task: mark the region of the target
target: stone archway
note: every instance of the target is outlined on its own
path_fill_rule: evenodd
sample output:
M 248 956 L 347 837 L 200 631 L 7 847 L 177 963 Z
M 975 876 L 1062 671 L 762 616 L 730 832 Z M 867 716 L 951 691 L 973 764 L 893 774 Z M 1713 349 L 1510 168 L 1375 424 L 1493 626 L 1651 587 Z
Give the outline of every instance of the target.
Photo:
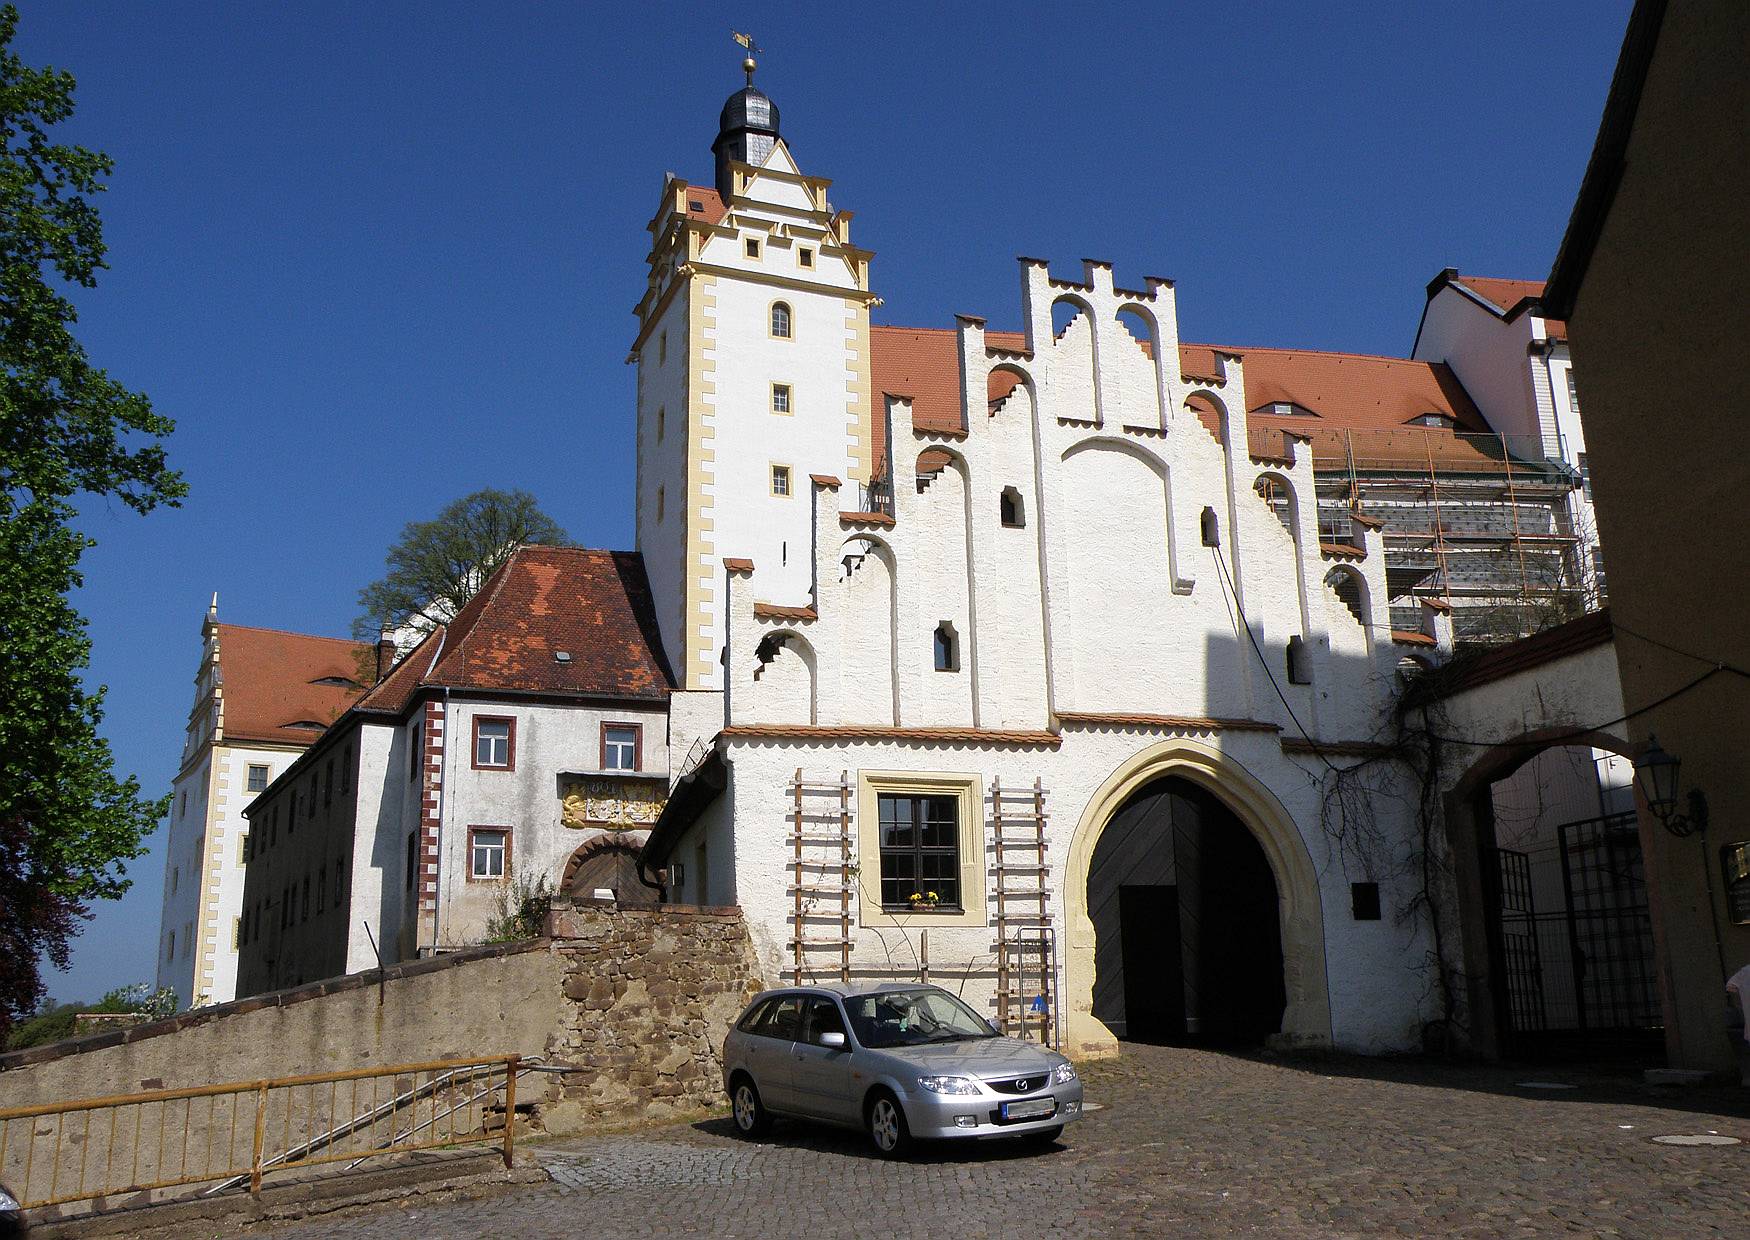
M 589 899 L 597 889 L 613 890 L 617 904 L 630 906 L 653 906 L 660 903 L 661 892 L 645 885 L 639 878 L 637 862 L 644 842 L 642 836 L 624 832 L 605 832 L 587 841 L 572 854 L 565 867 L 560 886 L 561 894 L 574 898 Z
M 1298 1046 L 1329 1047 L 1332 1036 L 1321 899 L 1316 870 L 1293 819 L 1272 793 L 1249 771 L 1211 746 L 1189 739 L 1172 739 L 1148 747 L 1121 765 L 1090 798 L 1072 837 L 1065 872 L 1064 1005 L 1068 1050 L 1081 1055 L 1107 1055 L 1118 1048 L 1115 1034 L 1093 1014 L 1096 934 L 1088 903 L 1088 884 L 1096 846 L 1113 818 L 1144 786 L 1174 776 L 1210 792 L 1253 835 L 1267 859 L 1277 892 L 1285 998 L 1279 1041 Z

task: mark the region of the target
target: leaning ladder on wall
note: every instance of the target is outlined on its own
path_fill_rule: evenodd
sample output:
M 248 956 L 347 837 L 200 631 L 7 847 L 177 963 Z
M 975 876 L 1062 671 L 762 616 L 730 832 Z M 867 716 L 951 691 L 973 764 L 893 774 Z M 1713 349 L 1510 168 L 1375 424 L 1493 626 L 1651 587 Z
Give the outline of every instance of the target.
M 1056 988 L 1049 902 L 1045 799 L 1042 781 L 1036 777 L 1032 787 L 1007 791 L 993 778 L 988 797 L 993 844 L 992 895 L 995 904 L 998 1025 L 1003 1034 L 1051 1041 L 1056 1009 Z M 1030 997 L 1045 996 L 1046 1011 L 1032 1010 Z
M 792 849 L 790 893 L 794 902 L 792 918 L 792 984 L 801 985 L 826 965 L 814 962 L 811 953 L 837 952 L 840 981 L 850 981 L 852 868 L 851 787 L 847 771 L 842 771 L 837 783 L 807 783 L 797 768 L 790 789 L 792 800 L 790 844 Z M 836 933 L 811 938 L 810 927 L 824 930 L 836 922 Z M 817 909 L 814 901 L 837 901 L 837 911 Z

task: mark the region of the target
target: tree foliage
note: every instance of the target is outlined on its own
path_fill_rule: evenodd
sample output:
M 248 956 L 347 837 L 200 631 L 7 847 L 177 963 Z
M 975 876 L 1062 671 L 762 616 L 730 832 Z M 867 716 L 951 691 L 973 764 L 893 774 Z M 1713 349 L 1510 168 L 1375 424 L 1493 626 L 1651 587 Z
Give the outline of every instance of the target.
M 381 631 L 410 629 L 419 635 L 451 620 L 520 544 L 569 545 L 565 531 L 541 510 L 534 497 L 521 489 L 508 492 L 487 488 L 449 503 L 434 520 L 410 522 L 387 554 L 388 573 L 359 592 L 363 614 L 354 623 L 355 636 L 369 640 Z
M 50 128 L 72 115 L 74 80 L 66 71 L 26 66 L 13 49 L 18 11 L 0 7 L 0 649 L 0 921 L 0 1034 L 42 999 L 39 956 L 65 968 L 69 940 L 94 899 L 116 897 L 128 886 L 123 862 L 141 854 L 141 840 L 168 808 L 168 799 L 143 801 L 136 779 L 115 777 L 110 749 L 99 733 L 103 691 L 87 691 L 80 676 L 91 651 L 85 622 L 67 599 L 80 584 L 79 558 L 90 542 L 72 526 L 80 495 L 113 496 L 138 513 L 180 500 L 185 484 L 167 465 L 161 440 L 173 427 L 148 401 L 93 365 L 72 331 L 78 317 L 64 287 L 93 287 L 106 254 L 95 197 L 113 165 L 100 153 L 52 141 Z

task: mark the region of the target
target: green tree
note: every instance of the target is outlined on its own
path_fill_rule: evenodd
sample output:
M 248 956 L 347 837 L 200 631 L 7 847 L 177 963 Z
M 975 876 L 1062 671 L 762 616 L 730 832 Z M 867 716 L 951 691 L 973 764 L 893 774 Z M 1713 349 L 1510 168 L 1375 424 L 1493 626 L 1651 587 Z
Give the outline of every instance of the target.
M 533 495 L 520 490 L 507 492 L 486 488 L 450 503 L 433 520 L 410 522 L 387 554 L 388 573 L 359 592 L 363 614 L 353 623 L 356 638 L 374 639 L 380 631 L 410 629 L 421 635 L 452 619 L 517 547 L 524 544 L 569 545 L 565 531 L 541 510 Z
M 139 513 L 180 500 L 186 486 L 168 466 L 160 439 L 173 429 L 142 394 L 129 390 L 92 364 L 72 330 L 77 317 L 65 287 L 94 287 L 106 253 L 93 196 L 103 191 L 113 162 L 101 153 L 52 141 L 49 130 L 73 114 L 74 77 L 62 70 L 27 67 L 13 49 L 19 13 L 10 4 L 0 9 L 0 650 L 0 977 L 0 1035 L 20 1015 L 35 1010 L 43 994 L 38 959 L 66 967 L 69 941 L 92 900 L 117 896 L 127 887 L 124 861 L 140 855 L 142 840 L 168 808 L 168 799 L 143 801 L 136 779 L 116 777 L 109 745 L 98 735 L 104 691 L 88 692 L 80 678 L 91 651 L 86 625 L 67 597 L 81 582 L 79 559 L 91 542 L 73 527 L 79 496 L 111 496 Z

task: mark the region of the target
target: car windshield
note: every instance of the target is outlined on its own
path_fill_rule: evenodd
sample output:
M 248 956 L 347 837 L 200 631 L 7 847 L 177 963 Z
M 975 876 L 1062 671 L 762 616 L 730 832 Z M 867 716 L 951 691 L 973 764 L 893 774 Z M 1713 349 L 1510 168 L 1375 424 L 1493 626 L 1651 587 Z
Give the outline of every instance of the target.
M 953 995 L 935 988 L 899 990 L 847 997 L 844 1002 L 859 1045 L 873 1049 L 913 1046 L 931 1043 L 991 1038 L 997 1036 L 989 1024 Z

